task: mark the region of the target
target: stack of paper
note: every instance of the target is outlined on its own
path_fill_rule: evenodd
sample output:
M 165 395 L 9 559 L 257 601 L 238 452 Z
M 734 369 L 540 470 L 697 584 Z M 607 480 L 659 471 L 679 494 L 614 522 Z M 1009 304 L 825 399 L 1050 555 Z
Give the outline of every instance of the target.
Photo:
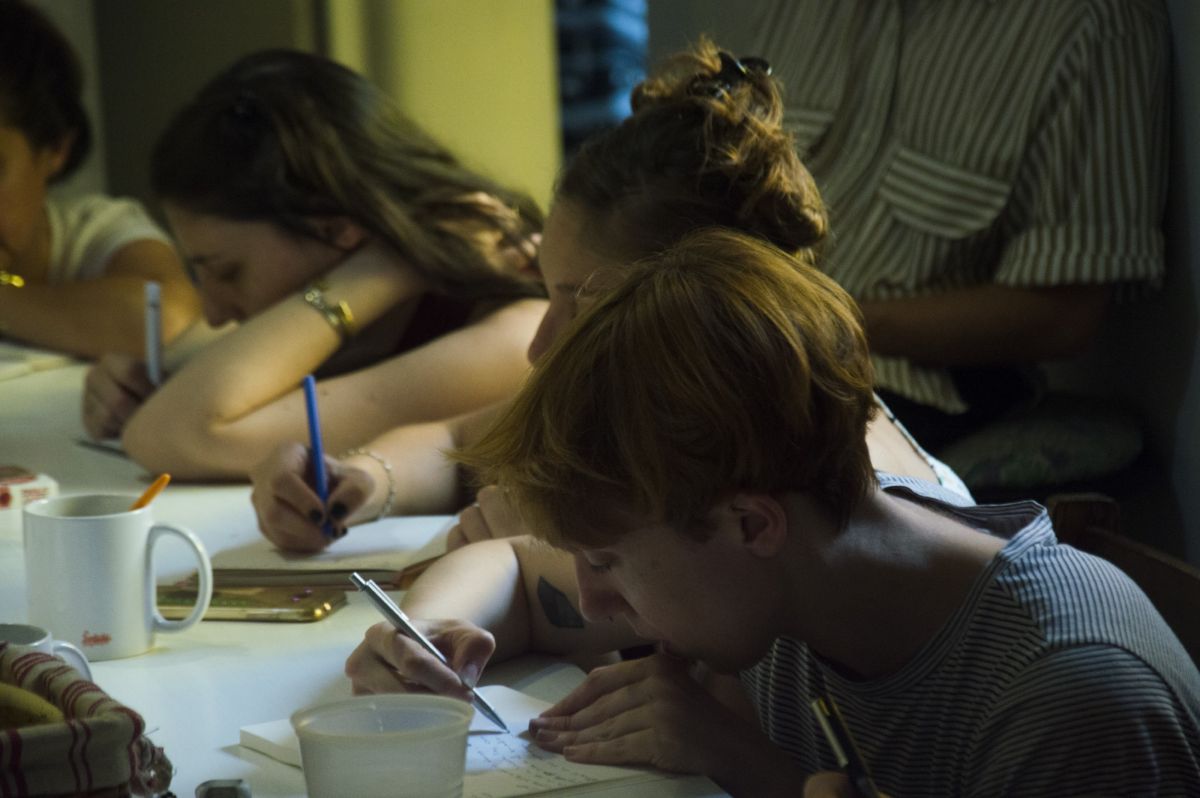
M 73 362 L 71 357 L 62 353 L 0 341 L 0 380 L 14 378 L 37 371 L 64 366 Z
M 551 705 L 502 685 L 479 687 L 479 692 L 501 716 L 513 733 L 503 733 L 478 713 L 474 716 L 469 737 L 463 791 L 464 798 L 511 798 L 517 796 L 545 795 L 590 784 L 673 779 L 670 774 L 639 769 L 571 763 L 562 756 L 539 749 L 525 734 L 530 719 Z M 240 744 L 292 766 L 301 767 L 299 743 L 287 719 L 244 727 L 240 731 Z

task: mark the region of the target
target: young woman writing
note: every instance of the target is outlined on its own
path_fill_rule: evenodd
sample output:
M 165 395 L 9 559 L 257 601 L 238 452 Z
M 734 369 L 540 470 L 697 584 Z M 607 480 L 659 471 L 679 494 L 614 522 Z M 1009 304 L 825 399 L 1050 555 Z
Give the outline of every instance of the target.
M 342 452 L 400 424 L 435 421 L 487 405 L 513 393 L 527 371 L 523 353 L 545 308 L 544 292 L 532 268 L 542 216 L 530 200 L 463 167 L 400 114 L 393 102 L 363 77 L 325 58 L 293 51 L 270 51 L 247 56 L 219 75 L 177 114 L 152 153 L 152 182 L 202 296 L 205 318 L 214 326 L 233 320 L 239 327 L 193 357 L 157 391 L 147 382 L 142 363 L 126 358 L 108 358 L 89 373 L 84 401 L 86 427 L 96 437 L 120 434 L 126 451 L 146 468 L 192 479 L 239 478 L 275 444 L 304 437 L 305 415 L 298 385 L 305 374 L 316 371 L 327 447 Z
M 586 143 L 559 179 L 555 203 L 546 223 L 538 264 L 551 301 L 529 350 L 529 360 L 536 362 L 581 308 L 633 261 L 663 249 L 693 230 L 714 225 L 739 230 L 811 260 L 827 235 L 827 217 L 819 195 L 782 125 L 782 104 L 778 85 L 760 59 L 740 61 L 705 41 L 692 52 L 680 54 L 633 93 L 633 113 L 621 126 Z M 329 460 L 333 486 L 328 507 L 322 504 L 308 482 L 308 451 L 301 443 L 285 444 L 253 471 L 254 502 L 263 534 L 285 549 L 314 550 L 328 545 L 319 528 L 327 516 L 342 526 L 371 520 L 383 513 L 413 514 L 455 511 L 470 499 L 466 477 L 442 452 L 476 439 L 498 410 L 494 408 L 453 420 L 396 428 L 368 445 L 372 455 Z M 866 439 L 874 462 L 881 468 L 949 485 L 968 496 L 966 489 L 950 470 L 930 457 L 883 413 L 869 426 Z M 494 490 L 485 488 L 462 516 L 453 543 L 522 532 Z

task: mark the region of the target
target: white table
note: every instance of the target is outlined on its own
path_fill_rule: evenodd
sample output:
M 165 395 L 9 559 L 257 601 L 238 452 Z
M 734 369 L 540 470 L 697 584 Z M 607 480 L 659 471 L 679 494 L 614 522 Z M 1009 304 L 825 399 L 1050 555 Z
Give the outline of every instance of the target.
M 348 606 L 316 624 L 204 622 L 183 633 L 158 635 L 154 650 L 133 658 L 93 663 L 93 677 L 108 694 L 144 715 L 149 736 L 166 751 L 176 768 L 171 790 L 181 798 L 193 796 L 196 785 L 212 778 L 242 778 L 250 785 L 254 798 L 305 795 L 302 772 L 237 745 L 239 727 L 287 717 L 299 707 L 351 694 L 342 670 L 345 657 L 360 642 L 363 630 L 380 618 L 360 594 L 350 593 Z M 0 381 L 0 464 L 17 464 L 55 477 L 62 493 L 97 491 L 141 492 L 150 477 L 129 460 L 78 445 L 75 440 L 83 435 L 78 406 L 84 368 L 76 365 Z M 191 527 L 211 553 L 254 539 L 257 534 L 247 485 L 171 485 L 155 502 L 155 518 Z M 0 620 L 26 620 L 25 578 L 21 545 L 0 542 Z M 725 794 L 705 779 L 691 778 L 587 791 L 590 796 L 720 796 Z M 528 660 L 492 668 L 485 678 L 537 693 L 539 689 L 562 691 L 549 662 Z M 184 574 L 192 561 L 182 543 L 155 556 L 164 579 Z

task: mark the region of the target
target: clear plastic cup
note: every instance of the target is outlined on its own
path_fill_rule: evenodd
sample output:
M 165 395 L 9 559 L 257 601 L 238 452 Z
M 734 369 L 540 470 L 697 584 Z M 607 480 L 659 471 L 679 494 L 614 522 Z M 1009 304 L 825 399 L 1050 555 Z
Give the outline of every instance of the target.
M 390 694 L 362 696 L 302 709 L 292 715 L 291 722 L 299 739 L 304 777 L 310 798 L 461 798 L 468 731 L 474 709 L 465 702 L 441 696 Z

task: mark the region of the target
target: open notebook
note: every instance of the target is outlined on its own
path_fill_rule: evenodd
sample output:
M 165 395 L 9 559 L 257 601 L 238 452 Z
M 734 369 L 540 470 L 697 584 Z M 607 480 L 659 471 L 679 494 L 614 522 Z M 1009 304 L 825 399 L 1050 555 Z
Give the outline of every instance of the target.
M 34 372 L 68 365 L 76 361 L 63 353 L 0 341 L 0 380 L 13 378 Z
M 639 769 L 571 763 L 560 755 L 544 751 L 533 744 L 523 732 L 528 726 L 529 720 L 551 705 L 505 686 L 493 685 L 479 688 L 479 692 L 499 713 L 513 733 L 502 732 L 478 713 L 473 718 L 469 737 L 463 791 L 463 798 L 508 798 L 512 796 L 550 795 L 560 790 L 601 783 L 663 780 L 673 778 L 670 774 Z M 287 719 L 244 727 L 240 731 L 240 744 L 295 767 L 301 767 L 299 743 Z
M 214 583 L 217 587 L 263 586 L 281 585 L 302 586 L 331 585 L 350 589 L 349 574 L 356 571 L 387 589 L 404 589 L 426 565 L 446 552 L 446 534 L 456 521 L 453 516 L 392 517 L 352 528 L 347 535 L 333 542 L 324 550 L 315 554 L 301 554 L 281 551 L 263 537 L 235 547 L 221 550 L 212 555 Z

